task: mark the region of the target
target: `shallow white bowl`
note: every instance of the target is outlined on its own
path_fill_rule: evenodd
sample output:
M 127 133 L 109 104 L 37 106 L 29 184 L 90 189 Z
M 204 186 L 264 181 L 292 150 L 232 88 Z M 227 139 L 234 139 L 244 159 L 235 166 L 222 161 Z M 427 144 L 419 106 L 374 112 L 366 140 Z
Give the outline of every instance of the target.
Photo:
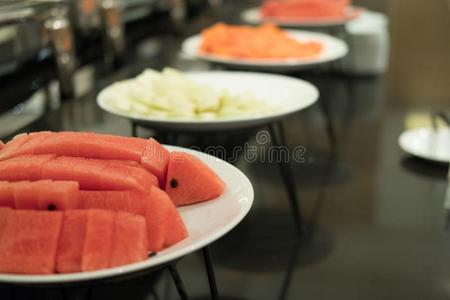
M 400 136 L 398 141 L 400 146 L 404 151 L 416 156 L 429 160 L 445 163 L 450 163 L 450 128 L 445 127 L 439 128 L 435 131 L 431 128 L 427 128 L 418 128 L 405 131 Z
M 188 119 L 162 119 L 154 117 L 147 117 L 126 113 L 118 110 L 108 104 L 108 100 L 115 92 L 113 85 L 106 88 L 98 94 L 97 103 L 102 109 L 113 114 L 121 116 L 145 124 L 154 129 L 161 129 L 201 131 L 208 131 L 237 129 L 260 126 L 275 121 L 306 108 L 315 103 L 319 97 L 319 93 L 316 87 L 305 81 L 287 76 L 268 74 L 247 72 L 215 71 L 206 71 L 204 72 L 187 72 L 188 77 L 199 83 L 207 84 L 218 89 L 224 89 L 233 94 L 237 94 L 245 92 L 250 92 L 255 98 L 268 104 L 279 106 L 279 110 L 275 110 L 271 113 L 262 116 L 246 117 L 226 118 L 210 120 Z
M 309 58 L 275 59 L 252 59 L 230 58 L 226 58 L 208 54 L 199 53 L 198 49 L 201 43 L 201 35 L 195 35 L 188 38 L 183 42 L 182 47 L 183 54 L 189 57 L 195 58 L 236 68 L 250 70 L 260 70 L 276 72 L 283 72 L 294 71 L 303 69 L 337 60 L 343 57 L 348 53 L 348 49 L 347 45 L 344 41 L 326 34 L 296 30 L 287 30 L 287 33 L 294 39 L 304 42 L 313 41 L 322 43 L 323 49 L 319 55 Z

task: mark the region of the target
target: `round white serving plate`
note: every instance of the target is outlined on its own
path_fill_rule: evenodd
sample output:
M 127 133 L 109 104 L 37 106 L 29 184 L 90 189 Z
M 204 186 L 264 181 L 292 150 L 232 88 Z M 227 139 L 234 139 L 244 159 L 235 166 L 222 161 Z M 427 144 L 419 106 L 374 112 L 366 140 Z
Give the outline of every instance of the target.
M 144 261 L 119 267 L 90 272 L 46 275 L 24 275 L 0 274 L 0 283 L 8 283 L 32 285 L 36 284 L 49 285 L 98 280 L 112 278 L 150 269 L 182 257 L 212 243 L 226 234 L 239 223 L 247 214 L 251 208 L 254 196 L 253 187 L 249 180 L 240 170 L 228 163 L 212 156 L 196 151 L 184 148 L 172 146 L 165 146 L 171 151 L 183 151 L 194 155 L 211 167 L 226 183 L 226 189 L 223 195 L 216 199 L 202 203 L 178 208 L 189 233 L 188 238 L 158 253 L 154 256 Z
M 400 147 L 406 152 L 418 157 L 437 162 L 446 163 L 450 163 L 450 128 L 446 127 L 438 128 L 435 132 L 434 128 L 425 127 L 421 128 L 417 128 L 405 131 L 400 136 L 398 140 Z
M 286 20 L 275 18 L 263 19 L 261 15 L 258 7 L 251 8 L 244 10 L 241 14 L 241 19 L 245 22 L 249 24 L 259 24 L 267 22 L 274 23 L 279 26 L 284 27 L 292 28 L 321 27 L 332 27 L 345 25 L 348 22 L 355 19 L 360 16 L 364 9 L 359 7 L 349 6 L 346 11 L 346 14 L 340 18 L 320 18 L 316 19 L 294 20 Z
M 189 119 L 165 119 L 128 113 L 118 110 L 108 104 L 108 99 L 114 95 L 115 91 L 113 85 L 108 87 L 101 91 L 97 98 L 98 105 L 104 110 L 108 112 L 146 125 L 150 128 L 157 129 L 164 129 L 186 131 L 211 131 L 228 130 L 255 127 L 275 121 L 313 105 L 319 97 L 319 93 L 316 87 L 306 81 L 286 76 L 279 75 L 248 72 L 216 71 L 206 71 L 202 72 L 187 72 L 186 75 L 196 82 L 209 85 L 217 89 L 224 89 L 228 91 L 232 94 L 239 94 L 247 92 L 251 93 L 255 98 L 270 105 L 274 105 L 280 108 L 268 114 L 259 116 L 247 117 L 226 118 L 209 120 Z
M 344 57 L 348 52 L 348 46 L 344 41 L 326 34 L 306 31 L 294 30 L 287 30 L 288 35 L 299 41 L 306 42 L 311 41 L 320 42 L 323 46 L 322 52 L 316 56 L 308 58 L 276 59 L 253 59 L 231 58 L 226 58 L 210 54 L 203 54 L 198 51 L 201 43 L 201 35 L 195 35 L 188 38 L 182 43 L 182 51 L 185 56 L 203 60 L 228 66 L 228 67 L 251 70 L 256 70 L 276 72 L 283 72 L 296 71 L 337 60 Z

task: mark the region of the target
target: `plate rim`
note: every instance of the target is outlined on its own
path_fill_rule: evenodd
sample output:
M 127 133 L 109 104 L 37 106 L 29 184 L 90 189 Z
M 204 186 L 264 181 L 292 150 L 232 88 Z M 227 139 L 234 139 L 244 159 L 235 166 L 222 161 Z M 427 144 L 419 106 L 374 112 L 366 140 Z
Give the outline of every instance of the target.
M 345 41 L 328 34 L 305 30 L 293 29 L 284 29 L 291 37 L 295 38 L 296 35 L 320 39 L 322 43 L 328 42 L 340 47 L 339 51 L 327 58 L 318 59 L 317 57 L 301 59 L 302 58 L 274 59 L 276 60 L 255 59 L 225 58 L 208 54 L 194 53 L 189 52 L 190 44 L 196 45 L 197 50 L 200 43 L 201 37 L 200 33 L 192 35 L 184 39 L 181 46 L 181 51 L 186 56 L 210 62 L 222 64 L 253 68 L 267 69 L 272 68 L 286 68 L 290 69 L 324 64 L 341 59 L 347 55 L 349 51 L 349 46 Z
M 212 155 L 191 149 L 172 145 L 164 145 L 164 147 L 170 151 L 183 151 L 194 155 L 204 161 L 205 158 L 210 161 L 215 161 L 236 173 L 245 184 L 246 190 L 249 193 L 246 195 L 247 205 L 239 205 L 240 209 L 238 214 L 228 223 L 213 234 L 208 239 L 198 241 L 193 245 L 186 245 L 177 251 L 159 259 L 162 256 L 155 256 L 147 260 L 113 268 L 102 269 L 96 271 L 60 274 L 36 275 L 28 275 L 0 273 L 0 283 L 31 285 L 55 285 L 71 283 L 87 282 L 99 280 L 107 280 L 118 276 L 132 274 L 141 271 L 149 270 L 181 258 L 210 244 L 224 236 L 241 222 L 249 212 L 254 202 L 254 189 L 250 180 L 243 172 L 233 165 Z M 200 203 L 189 206 L 201 205 L 205 203 Z M 157 263 L 151 263 L 155 261 L 156 259 Z
M 291 21 L 293 22 L 287 21 L 278 20 L 275 18 L 266 20 L 262 20 L 259 13 L 260 7 L 257 6 L 248 8 L 242 11 L 240 15 L 241 20 L 249 24 L 261 24 L 267 22 L 272 22 L 282 27 L 292 27 L 290 28 L 299 27 L 297 28 L 307 27 L 311 28 L 318 27 L 329 27 L 342 26 L 349 22 L 354 20 L 361 16 L 361 15 L 367 10 L 363 7 L 351 5 L 347 7 L 347 11 L 350 11 L 356 14 L 352 16 L 348 16 L 338 20 L 338 19 L 331 21 L 319 21 L 321 20 L 313 21 Z M 252 14 L 257 14 L 257 20 L 250 20 L 248 16 Z
M 310 89 L 312 96 L 305 105 L 299 106 L 291 110 L 284 110 L 267 115 L 248 117 L 244 117 L 220 119 L 207 120 L 193 119 L 162 119 L 149 117 L 145 117 L 136 115 L 132 115 L 112 109 L 107 103 L 104 95 L 112 88 L 113 84 L 109 85 L 100 91 L 96 99 L 97 105 L 103 110 L 109 113 L 131 120 L 169 126 L 177 126 L 188 125 L 205 126 L 204 130 L 208 130 L 207 127 L 212 125 L 217 126 L 223 125 L 225 127 L 228 125 L 240 123 L 255 122 L 259 120 L 264 123 L 285 117 L 307 108 L 315 104 L 321 95 L 317 87 L 311 83 L 305 80 L 285 75 L 255 72 L 241 71 L 189 71 L 183 73 L 189 76 L 204 75 L 223 76 L 250 76 L 255 75 L 259 77 L 272 78 L 294 81 Z M 125 79 L 129 81 L 134 79 Z
M 425 131 L 430 132 L 430 130 L 434 130 L 430 127 L 418 127 L 416 128 L 412 128 L 404 131 L 399 135 L 398 139 L 398 143 L 401 149 L 405 152 L 416 157 L 417 157 L 430 161 L 448 164 L 450 163 L 450 160 L 446 160 L 434 157 L 427 156 L 412 150 L 408 145 L 406 141 L 412 133 L 413 134 L 417 134 L 417 132 Z M 450 132 L 450 128 L 443 127 L 436 129 L 438 130 L 442 130 Z

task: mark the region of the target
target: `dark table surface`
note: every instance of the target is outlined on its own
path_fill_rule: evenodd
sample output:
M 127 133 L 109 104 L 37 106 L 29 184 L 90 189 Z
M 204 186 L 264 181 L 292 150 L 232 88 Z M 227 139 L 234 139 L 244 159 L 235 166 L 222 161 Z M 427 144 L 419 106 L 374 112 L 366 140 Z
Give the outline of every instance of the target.
M 448 165 L 433 164 L 410 156 L 401 151 L 397 143 L 398 136 L 404 129 L 405 116 L 415 108 L 392 102 L 391 96 L 385 92 L 387 76 L 349 76 L 333 71 L 322 70 L 291 74 L 316 84 L 322 93 L 319 103 L 284 120 L 287 144 L 291 149 L 302 145 L 306 150 L 303 162 L 292 162 L 292 166 L 300 198 L 301 212 L 306 221 L 307 233 L 301 238 L 296 237 L 287 195 L 276 164 L 261 159 L 254 164 L 240 160 L 236 165 L 250 178 L 255 190 L 254 206 L 246 219 L 229 234 L 212 245 L 211 250 L 221 299 L 448 299 L 450 295 L 450 240 L 444 203 L 448 187 L 446 177 Z M 183 60 L 177 54 L 181 36 L 157 35 L 144 41 L 122 69 L 98 79 L 95 90 L 86 96 L 63 104 L 61 108 L 47 113 L 42 119 L 23 130 L 86 130 L 125 135 L 131 135 L 131 127 L 128 121 L 103 112 L 94 104 L 97 91 L 115 80 L 132 76 L 146 67 L 161 68 L 167 65 L 186 70 L 211 68 L 207 64 Z M 167 271 L 85 289 L 47 289 L 1 286 L 0 299 L 81 299 L 89 293 L 91 299 L 179 299 Z M 178 268 L 191 299 L 209 299 L 207 280 L 201 256 L 195 252 L 179 261 Z M 239 134 L 231 139 L 225 134 L 203 135 L 202 143 L 221 144 L 255 143 L 256 132 L 267 129 L 262 128 L 247 135 Z M 236 15 L 237 7 L 225 7 L 221 12 L 197 18 L 184 34 L 192 33 L 219 17 Z M 186 134 L 177 140 L 180 145 L 196 145 L 199 137 Z M 337 141 L 333 146 L 327 128 L 327 119 L 332 126 Z M 155 133 L 146 129 L 138 131 L 142 137 Z

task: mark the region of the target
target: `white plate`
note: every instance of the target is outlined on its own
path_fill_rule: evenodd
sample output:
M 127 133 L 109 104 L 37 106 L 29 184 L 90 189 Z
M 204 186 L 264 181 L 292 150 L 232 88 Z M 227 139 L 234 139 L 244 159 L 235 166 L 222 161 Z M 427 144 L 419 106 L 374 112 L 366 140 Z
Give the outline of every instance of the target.
M 238 169 L 224 161 L 203 153 L 179 147 L 167 146 L 170 151 L 183 151 L 193 154 L 211 167 L 226 183 L 226 190 L 222 196 L 211 201 L 184 207 L 178 209 L 187 227 L 189 234 L 188 238 L 162 251 L 145 261 L 114 268 L 90 272 L 48 275 L 22 275 L 0 274 L 0 282 L 5 283 L 32 284 L 53 284 L 96 280 L 123 275 L 151 268 L 171 261 L 193 252 L 213 242 L 226 234 L 240 222 L 250 210 L 254 196 L 252 185 L 246 176 Z
M 298 28 L 313 27 L 328 27 L 341 26 L 354 19 L 360 16 L 364 9 L 356 7 L 351 6 L 346 10 L 346 15 L 341 18 L 323 18 L 314 20 L 292 21 L 284 20 L 280 20 L 276 18 L 268 19 L 262 19 L 259 8 L 257 7 L 244 10 L 241 14 L 241 19 L 245 22 L 251 24 L 259 24 L 265 22 L 269 22 L 274 23 L 282 27 Z
M 261 70 L 277 72 L 285 72 L 298 70 L 307 68 L 312 66 L 329 62 L 342 58 L 348 53 L 348 45 L 342 40 L 338 39 L 326 34 L 305 31 L 295 30 L 286 30 L 291 37 L 302 42 L 313 41 L 322 43 L 323 47 L 322 52 L 318 55 L 314 57 L 301 59 L 302 58 L 282 59 L 252 59 L 230 58 L 225 58 L 209 54 L 204 54 L 197 52 L 201 43 L 201 35 L 195 35 L 188 38 L 183 42 L 182 47 L 183 54 L 187 56 L 207 61 L 221 64 L 236 68 L 254 70 Z
M 399 138 L 399 145 L 404 151 L 416 156 L 426 159 L 439 162 L 446 163 L 450 163 L 450 128 L 445 127 L 439 128 L 435 131 L 431 128 L 418 128 L 409 130 L 402 133 Z
M 159 119 L 155 117 L 146 117 L 125 113 L 114 108 L 108 105 L 109 95 L 114 94 L 114 90 L 113 86 L 107 87 L 98 95 L 97 102 L 102 109 L 111 113 L 137 121 L 144 123 L 155 129 L 192 130 L 198 131 L 201 130 L 225 130 L 251 127 L 266 124 L 303 109 L 315 103 L 318 99 L 319 93 L 316 87 L 305 81 L 290 77 L 280 75 L 244 72 L 223 72 L 219 71 L 215 72 L 208 71 L 206 72 L 186 72 L 187 76 L 198 83 L 207 84 L 218 89 L 225 89 L 229 91 L 233 94 L 237 93 L 250 92 L 259 100 L 271 104 L 279 106 L 280 110 L 275 111 L 270 114 L 262 116 L 207 120 L 189 119 Z

